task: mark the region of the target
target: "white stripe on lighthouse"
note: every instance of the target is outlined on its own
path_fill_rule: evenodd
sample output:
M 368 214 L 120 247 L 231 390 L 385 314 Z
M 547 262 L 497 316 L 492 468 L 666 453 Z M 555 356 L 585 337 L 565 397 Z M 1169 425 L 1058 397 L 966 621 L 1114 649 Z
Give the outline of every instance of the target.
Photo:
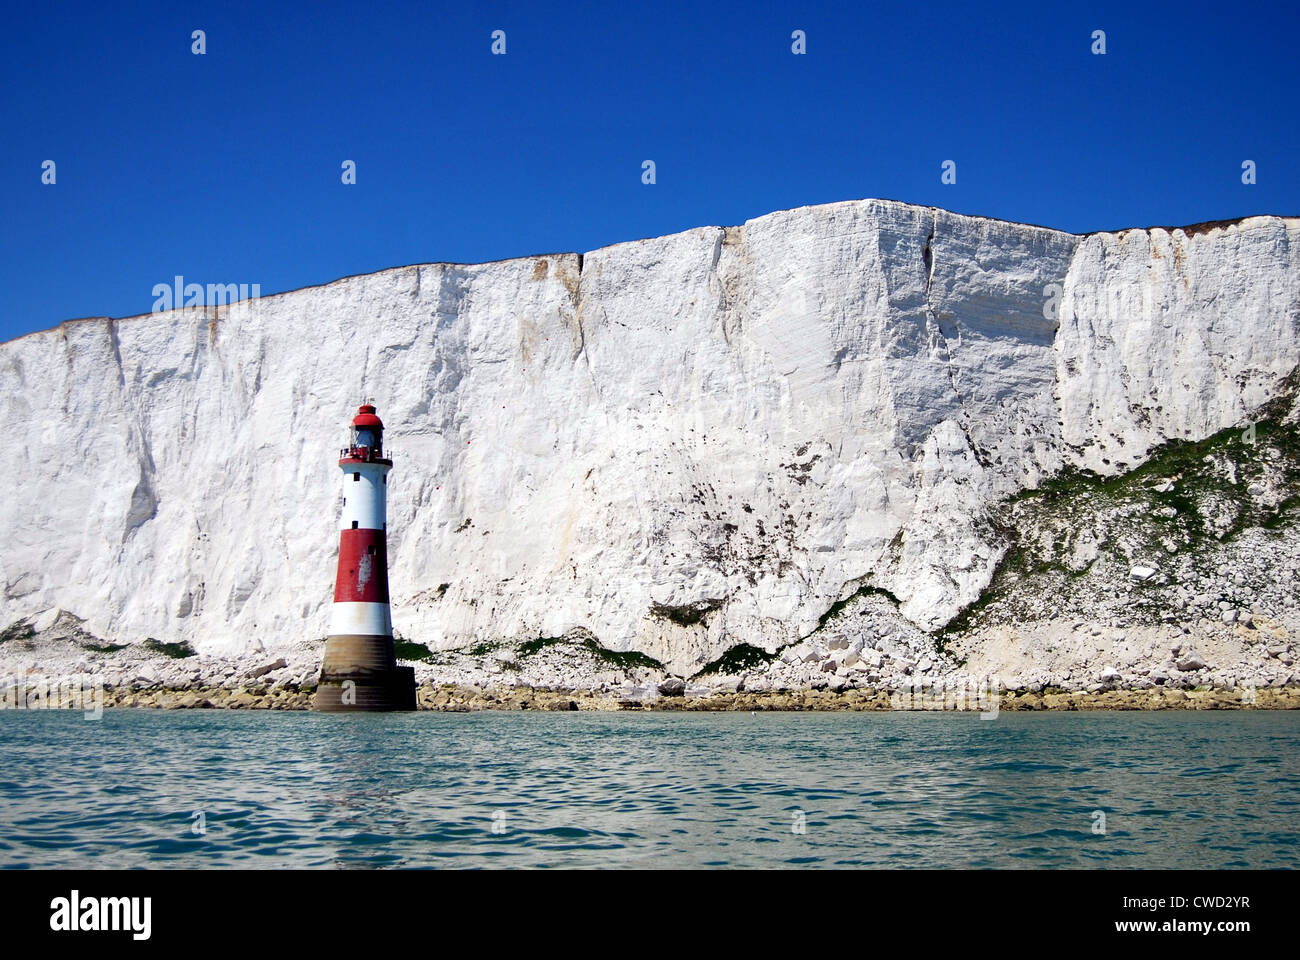
M 342 493 L 344 502 L 341 512 L 340 529 L 360 529 L 383 530 L 386 518 L 386 482 L 384 478 L 389 468 L 386 464 L 367 463 L 343 464 L 343 484 Z
M 348 602 L 335 602 L 332 606 L 330 626 L 330 635 L 389 636 L 392 630 L 389 604 L 383 603 Z

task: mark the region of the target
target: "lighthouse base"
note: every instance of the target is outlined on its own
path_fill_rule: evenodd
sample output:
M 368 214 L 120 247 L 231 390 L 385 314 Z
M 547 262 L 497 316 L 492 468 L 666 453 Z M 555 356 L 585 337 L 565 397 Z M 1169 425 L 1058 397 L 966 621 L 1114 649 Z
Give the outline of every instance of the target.
M 320 679 L 313 704 L 315 710 L 327 712 L 349 712 L 410 711 L 416 710 L 414 668 L 400 667 L 396 664 L 392 637 L 385 636 L 335 635 L 327 638 Z

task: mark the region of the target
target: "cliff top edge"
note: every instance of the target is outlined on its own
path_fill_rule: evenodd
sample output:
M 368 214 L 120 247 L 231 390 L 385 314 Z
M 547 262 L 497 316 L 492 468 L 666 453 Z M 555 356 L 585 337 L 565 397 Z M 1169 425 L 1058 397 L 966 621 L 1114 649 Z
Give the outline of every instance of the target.
M 399 265 L 365 273 L 347 275 L 319 283 L 263 295 L 259 299 L 267 300 L 364 278 L 424 267 L 482 267 L 548 258 L 583 257 L 623 247 L 683 236 L 703 230 L 725 230 L 744 229 L 771 219 L 809 211 L 824 211 L 840 208 L 880 206 L 885 209 L 904 209 L 932 211 L 958 220 L 993 223 L 1082 239 L 1097 236 L 1118 236 L 1130 232 L 1180 231 L 1187 237 L 1204 235 L 1255 220 L 1300 221 L 1300 215 L 1254 214 L 1182 225 L 1153 225 L 1075 233 L 1046 226 L 979 215 L 959 213 L 940 207 L 884 198 L 862 198 L 799 206 L 773 211 L 734 225 L 702 225 L 668 234 L 615 242 L 581 253 L 574 251 L 554 251 L 476 262 L 430 261 Z M 0 345 L 61 330 L 75 324 L 134 320 L 156 315 L 150 312 L 116 317 L 97 315 L 67 319 L 52 326 L 32 331 L 1 341 Z M 194 307 L 157 312 L 175 312 Z

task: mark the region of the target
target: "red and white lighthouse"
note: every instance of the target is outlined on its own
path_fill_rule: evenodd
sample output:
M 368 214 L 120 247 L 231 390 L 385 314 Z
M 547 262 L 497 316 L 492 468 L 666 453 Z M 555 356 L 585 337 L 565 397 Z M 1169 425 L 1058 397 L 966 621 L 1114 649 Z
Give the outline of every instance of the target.
M 342 503 L 338 563 L 330 626 L 315 703 L 318 710 L 415 710 L 413 669 L 396 666 L 387 580 L 386 505 L 389 472 L 393 465 L 383 449 L 383 425 L 372 404 L 362 404 L 352 422 L 349 445 L 340 451 L 339 466 L 342 472 Z

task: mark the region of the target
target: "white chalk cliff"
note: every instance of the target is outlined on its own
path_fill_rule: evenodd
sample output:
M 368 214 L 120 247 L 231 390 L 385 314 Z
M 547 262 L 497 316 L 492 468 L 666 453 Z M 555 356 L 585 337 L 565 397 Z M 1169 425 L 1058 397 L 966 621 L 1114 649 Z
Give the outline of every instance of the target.
M 341 485 L 335 458 L 359 400 L 374 397 L 394 456 L 388 521 L 394 627 L 433 649 L 487 639 L 553 636 L 584 626 L 608 648 L 643 651 L 686 673 L 742 641 L 771 650 L 807 634 L 834 602 L 866 584 L 890 591 L 917 626 L 936 628 L 981 594 L 1001 553 L 987 520 L 1008 496 L 1072 465 L 1108 474 L 1131 468 L 1168 438 L 1202 438 L 1246 419 L 1300 363 L 1300 220 L 1265 216 L 1190 229 L 1137 229 L 1087 236 L 869 199 L 779 212 L 730 228 L 705 228 L 596 250 L 475 265 L 414 265 L 220 308 L 71 322 L 0 345 L 0 416 L 21 456 L 11 459 L 13 497 L 0 504 L 0 626 L 56 607 L 86 619 L 86 628 L 113 641 L 186 640 L 203 652 L 231 652 L 324 637 L 332 594 Z

